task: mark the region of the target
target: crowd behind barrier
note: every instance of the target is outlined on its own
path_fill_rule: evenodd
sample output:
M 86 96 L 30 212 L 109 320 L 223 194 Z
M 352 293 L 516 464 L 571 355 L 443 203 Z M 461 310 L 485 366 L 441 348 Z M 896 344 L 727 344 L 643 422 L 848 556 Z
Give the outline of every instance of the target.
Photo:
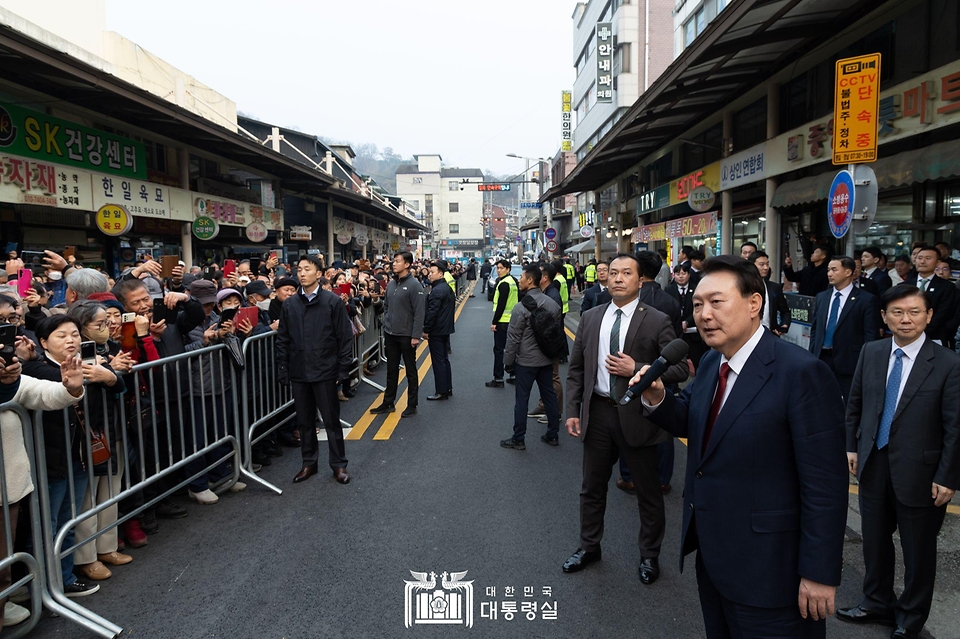
M 282 490 L 255 475 L 281 445 L 298 447 L 291 388 L 280 383 L 276 367 L 276 331 L 282 300 L 300 291 L 297 280 L 289 276 L 297 266 L 280 264 L 272 254 L 259 269 L 246 260 L 186 270 L 182 263 L 171 272 L 147 256 L 116 279 L 48 250 L 42 262 L 26 266 L 11 253 L 0 280 L 0 329 L 16 329 L 16 346 L 8 344 L 0 364 L 0 445 L 0 517 L 0 624 L 4 638 L 23 636 L 36 626 L 44 608 L 102 637 L 116 637 L 123 629 L 79 604 L 78 598 L 96 593 L 113 568 L 134 561 L 123 550 L 147 544 L 147 534 L 158 530 L 157 517 L 180 518 L 188 512 L 168 498 L 184 493 L 200 504 L 215 504 L 221 495 L 244 490 L 248 481 L 280 494 Z M 325 270 L 321 285 L 344 301 L 354 329 L 352 369 L 340 388 L 340 401 L 348 401 L 361 383 L 383 390 L 372 378 L 384 357 L 381 299 L 392 268 L 386 259 L 376 263 L 339 264 Z M 460 298 L 468 294 L 465 267 L 450 268 Z

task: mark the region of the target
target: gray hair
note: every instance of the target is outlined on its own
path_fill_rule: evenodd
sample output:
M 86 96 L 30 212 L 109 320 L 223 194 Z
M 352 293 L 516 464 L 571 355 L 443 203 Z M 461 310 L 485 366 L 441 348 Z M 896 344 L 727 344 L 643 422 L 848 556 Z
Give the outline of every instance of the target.
M 95 269 L 85 268 L 71 271 L 66 277 L 67 286 L 76 293 L 80 300 L 86 300 L 91 294 L 109 292 L 109 283 L 107 277 Z
M 98 313 L 102 310 L 105 311 L 106 307 L 99 302 L 91 300 L 85 300 L 74 305 L 68 310 L 67 315 L 77 321 L 81 328 L 81 332 L 85 329 L 86 325 L 93 321 Z

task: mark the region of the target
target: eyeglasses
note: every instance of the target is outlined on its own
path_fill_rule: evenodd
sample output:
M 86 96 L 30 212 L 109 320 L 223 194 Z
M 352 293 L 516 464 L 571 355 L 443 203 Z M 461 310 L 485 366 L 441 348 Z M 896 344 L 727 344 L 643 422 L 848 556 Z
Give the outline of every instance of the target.
M 889 311 L 885 311 L 886 314 L 898 320 L 903 318 L 906 313 L 912 319 L 917 319 L 922 315 L 926 314 L 927 310 L 916 309 L 912 309 L 905 312 L 900 309 L 894 309 Z
M 90 322 L 87 326 L 92 329 L 97 330 L 102 330 L 108 326 L 108 320 L 104 320 L 99 322 Z
M 21 317 L 17 313 L 7 316 L 0 316 L 0 323 L 4 323 L 14 325 L 19 325 L 22 321 Z

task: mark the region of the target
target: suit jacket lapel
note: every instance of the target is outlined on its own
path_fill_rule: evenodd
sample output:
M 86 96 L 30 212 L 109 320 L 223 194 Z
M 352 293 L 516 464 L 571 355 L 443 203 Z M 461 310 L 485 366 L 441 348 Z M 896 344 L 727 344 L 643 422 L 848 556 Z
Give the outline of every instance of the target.
M 604 304 L 596 308 L 603 308 L 601 312 L 591 314 L 595 319 L 596 325 L 587 327 L 583 330 L 584 340 L 584 355 L 585 359 L 584 368 L 584 387 L 586 390 L 588 381 L 590 382 L 590 388 L 594 388 L 598 370 L 599 340 L 599 335 L 600 329 L 607 305 Z M 588 322 L 591 316 L 587 316 Z
M 690 430 L 691 436 L 688 445 L 689 449 L 695 456 L 697 466 L 702 456 L 705 428 L 709 413 L 716 391 L 719 375 L 719 358 L 715 358 L 710 365 L 701 364 L 697 371 L 695 382 L 697 384 L 696 393 L 689 410 L 690 417 L 696 420 L 692 422 L 697 426 Z
M 760 341 L 746 362 L 737 378 L 732 390 L 724 403 L 715 423 L 706 449 L 700 463 L 707 459 L 716 448 L 718 443 L 743 411 L 760 391 L 772 374 L 768 365 L 774 361 L 772 340 L 777 339 L 768 331 L 764 331 Z M 713 395 L 709 401 L 713 402 Z
M 856 287 L 854 287 L 844 304 L 837 322 L 838 327 L 844 320 L 848 316 L 853 313 L 852 308 L 856 305 L 860 290 Z
M 933 343 L 927 338 L 919 353 L 917 359 L 912 368 L 897 406 L 893 419 L 894 423 L 919 389 L 926 378 L 930 374 L 933 369 L 932 361 L 935 356 L 935 349 Z

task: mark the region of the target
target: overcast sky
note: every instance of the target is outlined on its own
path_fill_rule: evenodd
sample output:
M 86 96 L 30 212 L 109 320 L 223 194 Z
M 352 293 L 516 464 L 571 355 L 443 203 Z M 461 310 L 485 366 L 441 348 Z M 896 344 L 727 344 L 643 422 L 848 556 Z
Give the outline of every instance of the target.
M 314 0 L 272 0 L 264 3 L 245 0 L 170 0 L 160 3 L 137 0 L 107 0 L 107 28 L 123 35 L 236 102 L 239 111 L 268 122 L 356 144 L 374 142 L 381 149 L 389 146 L 405 157 L 423 153 L 440 153 L 447 165 L 511 173 L 524 169 L 523 161 L 505 157 L 506 153 L 551 158 L 560 145 L 560 92 L 572 86 L 572 0 L 489 0 L 469 3 L 458 0 L 378 0 L 352 1 Z

